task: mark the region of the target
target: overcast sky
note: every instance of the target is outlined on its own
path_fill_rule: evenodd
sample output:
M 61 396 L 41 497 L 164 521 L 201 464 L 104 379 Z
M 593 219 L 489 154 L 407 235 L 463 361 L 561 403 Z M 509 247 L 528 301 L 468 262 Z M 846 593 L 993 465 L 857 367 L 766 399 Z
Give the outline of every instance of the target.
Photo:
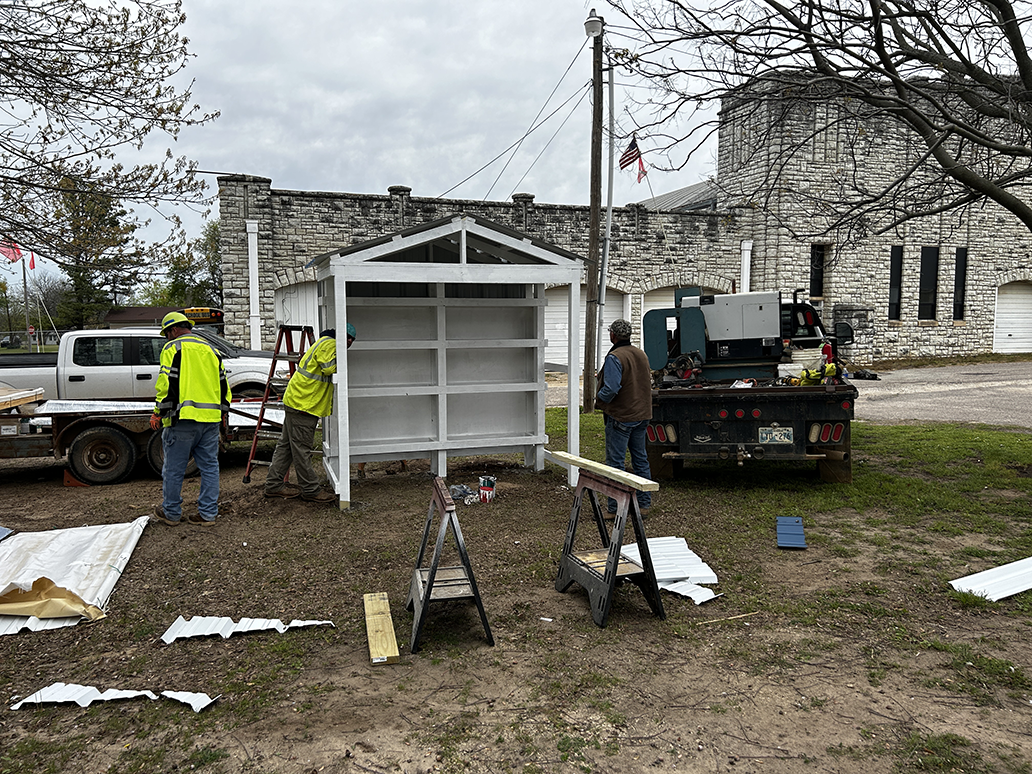
M 539 202 L 587 204 L 589 195 L 590 93 L 581 100 L 591 76 L 591 55 L 582 24 L 593 6 L 603 17 L 611 12 L 600 3 L 571 0 L 257 0 L 235 3 L 217 0 L 184 0 L 186 31 L 195 58 L 186 72 L 195 79 L 194 98 L 203 108 L 222 112 L 213 124 L 184 133 L 176 150 L 195 159 L 202 170 L 259 175 L 271 178 L 275 188 L 386 194 L 389 185 L 407 185 L 419 196 L 507 200 L 514 191 L 534 193 Z M 656 172 L 640 185 L 631 169 L 616 174 L 613 204 L 624 205 L 658 194 L 702 180 L 710 171 L 708 165 L 699 165 L 678 174 Z M 509 153 L 464 184 L 459 184 L 523 137 L 541 110 L 545 115 L 571 101 L 525 141 L 503 172 Z M 623 114 L 630 80 L 617 78 L 617 134 L 631 130 L 630 120 Z M 608 18 L 615 35 L 622 19 Z M 648 139 L 641 140 L 642 149 L 648 161 Z
M 592 6 L 607 20 L 608 42 L 626 47 L 620 28 L 625 23 L 602 3 L 574 0 L 183 0 L 189 49 L 195 55 L 185 73 L 194 80 L 193 101 L 221 117 L 205 126 L 183 131 L 171 152 L 197 160 L 200 170 L 271 177 L 274 188 L 384 194 L 391 185 L 410 185 L 413 196 L 508 200 L 514 192 L 532 192 L 541 203 L 588 204 L 589 190 L 591 50 L 582 26 Z M 712 159 L 708 154 L 679 174 L 654 171 L 639 185 L 634 170 L 616 171 L 613 202 L 618 207 L 700 181 L 712 172 Z M 646 93 L 619 73 L 616 80 L 617 155 L 625 149 L 631 128 L 629 95 Z M 476 174 L 525 134 L 537 117 L 558 110 L 557 114 L 527 138 L 513 157 L 511 152 Z M 157 132 L 148 141 L 146 160 L 161 158 L 169 141 Z M 202 219 L 181 209 L 191 239 L 200 235 Z M 650 157 L 650 143 L 645 136 L 639 140 L 646 164 Z M 203 176 L 215 192 L 214 173 Z M 142 234 L 156 239 L 156 228 Z

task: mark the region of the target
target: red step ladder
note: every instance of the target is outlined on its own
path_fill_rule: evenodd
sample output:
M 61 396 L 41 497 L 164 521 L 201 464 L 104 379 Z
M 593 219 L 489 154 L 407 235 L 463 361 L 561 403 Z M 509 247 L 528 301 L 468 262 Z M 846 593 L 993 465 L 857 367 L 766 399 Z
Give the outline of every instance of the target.
M 280 325 L 278 332 L 270 369 L 257 420 L 243 480 L 245 484 L 250 483 L 251 474 L 255 467 L 271 465 L 271 461 L 256 460 L 255 456 L 259 439 L 279 439 L 282 431 L 282 424 L 266 418 L 265 413 L 271 397 L 279 399 L 272 388 L 278 362 L 288 362 L 290 376 L 294 374 L 296 366 L 304 355 L 308 347 L 315 343 L 315 338 L 312 326 L 302 326 Z M 299 334 L 297 351 L 294 347 L 294 333 Z M 236 410 L 237 414 L 252 415 Z

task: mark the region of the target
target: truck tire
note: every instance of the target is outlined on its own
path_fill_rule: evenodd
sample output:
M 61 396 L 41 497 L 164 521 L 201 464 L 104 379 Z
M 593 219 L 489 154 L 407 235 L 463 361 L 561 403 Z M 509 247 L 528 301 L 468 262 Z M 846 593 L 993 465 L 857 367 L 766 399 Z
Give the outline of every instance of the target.
M 162 473 L 163 459 L 164 458 L 160 432 L 153 432 L 147 444 L 146 453 L 148 462 L 153 471 L 160 477 Z M 192 456 L 187 465 L 185 476 L 190 477 L 198 474 L 199 470 Z
M 82 481 L 89 484 L 113 484 L 124 480 L 131 472 L 137 460 L 136 446 L 126 433 L 115 427 L 102 426 L 85 429 L 76 436 L 69 449 L 68 462 L 73 474 Z

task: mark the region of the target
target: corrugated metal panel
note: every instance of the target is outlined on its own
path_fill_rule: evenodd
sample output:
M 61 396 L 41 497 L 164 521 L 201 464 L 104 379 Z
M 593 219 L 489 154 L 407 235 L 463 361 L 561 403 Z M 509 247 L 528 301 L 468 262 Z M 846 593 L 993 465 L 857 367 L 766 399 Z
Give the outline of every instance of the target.
M 717 577 L 714 571 L 696 554 L 689 549 L 684 538 L 675 537 L 647 538 L 650 554 L 658 582 L 671 581 L 689 581 L 693 583 L 718 583 Z M 627 544 L 622 549 L 622 554 L 633 561 L 640 564 L 640 553 L 637 544 Z
M 27 704 L 45 704 L 73 703 L 85 708 L 95 701 L 112 701 L 144 697 L 156 701 L 159 697 L 149 690 L 131 690 L 109 689 L 103 692 L 94 687 L 57 682 L 12 705 L 10 710 L 17 710 Z M 199 712 L 216 700 L 202 693 L 163 691 L 160 695 L 192 706 L 195 712 Z
M 11 634 L 16 634 L 24 630 L 36 632 L 50 630 L 75 625 L 85 619 L 81 616 L 50 619 L 40 619 L 33 616 L 0 616 L 0 636 Z
M 783 548 L 794 548 L 807 549 L 803 527 L 802 517 L 777 516 L 777 546 Z
M 668 582 L 659 584 L 660 588 L 682 596 L 690 598 L 698 605 L 711 600 L 721 595 L 710 589 L 702 587 L 687 581 L 679 581 L 675 582 Z
M 973 593 L 986 598 L 993 602 L 1032 588 L 1032 557 L 1024 559 L 951 581 L 950 584 L 955 590 Z
M 294 620 L 285 625 L 280 619 L 261 619 L 243 618 L 236 624 L 230 617 L 212 617 L 196 616 L 188 620 L 180 616 L 161 637 L 162 641 L 168 644 L 177 639 L 204 636 L 219 635 L 226 639 L 234 634 L 274 629 L 281 634 L 292 628 L 300 628 L 325 625 L 334 626 L 331 621 L 312 621 Z

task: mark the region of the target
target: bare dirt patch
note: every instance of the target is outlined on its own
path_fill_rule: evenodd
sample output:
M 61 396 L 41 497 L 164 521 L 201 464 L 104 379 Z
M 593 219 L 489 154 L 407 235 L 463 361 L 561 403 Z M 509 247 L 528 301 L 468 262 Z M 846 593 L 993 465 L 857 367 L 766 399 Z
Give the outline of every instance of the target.
M 1007 608 L 961 608 L 944 590 L 868 543 L 845 553 L 818 513 L 808 525 L 811 549 L 779 552 L 772 538 L 735 557 L 721 554 L 707 537 L 730 528 L 734 507 L 714 492 L 700 498 L 687 481 L 662 489 L 646 525 L 649 536 L 679 535 L 717 571 L 723 596 L 702 606 L 664 592 L 665 620 L 655 617 L 634 585 L 619 587 L 607 628 L 593 625 L 584 592 L 556 593 L 553 584 L 572 499 L 564 471 L 527 472 L 510 459 L 454 460 L 447 482 L 474 485 L 483 473 L 499 478 L 496 501 L 457 509 L 496 644 L 489 646 L 472 604 L 432 606 L 419 654 L 408 652 L 412 618 L 404 606 L 430 498 L 428 466 L 371 465 L 368 478 L 353 481 L 354 510 L 344 513 L 298 501 L 264 500 L 258 483 L 242 484 L 243 456 L 236 450 L 223 461 L 221 520 L 214 529 L 149 525 L 111 599 L 107 618 L 89 626 L 0 637 L 0 771 L 428 772 L 651 771 L 840 772 L 844 774 L 947 769 L 920 765 L 926 740 L 952 733 L 971 741 L 960 763 L 1017 772 L 1032 759 L 1032 695 L 1027 687 L 989 689 L 987 697 L 954 690 L 964 671 L 945 667 L 950 655 L 926 643 L 960 643 L 1028 672 L 1032 659 L 1028 619 Z M 59 465 L 38 461 L 0 463 L 0 525 L 23 531 L 127 521 L 148 511 L 159 495 L 159 481 L 146 475 L 114 487 L 65 488 Z M 11 701 L 57 681 L 109 688 L 198 691 L 222 698 L 200 715 L 171 702 L 137 701 L 8 710 Z M 178 615 L 333 620 L 335 627 L 175 641 L 166 647 L 159 637 Z M 369 665 L 361 594 L 387 591 L 402 655 L 397 665 Z M 929 545 L 930 562 L 951 547 Z M 187 503 L 195 501 L 197 482 L 186 484 Z

